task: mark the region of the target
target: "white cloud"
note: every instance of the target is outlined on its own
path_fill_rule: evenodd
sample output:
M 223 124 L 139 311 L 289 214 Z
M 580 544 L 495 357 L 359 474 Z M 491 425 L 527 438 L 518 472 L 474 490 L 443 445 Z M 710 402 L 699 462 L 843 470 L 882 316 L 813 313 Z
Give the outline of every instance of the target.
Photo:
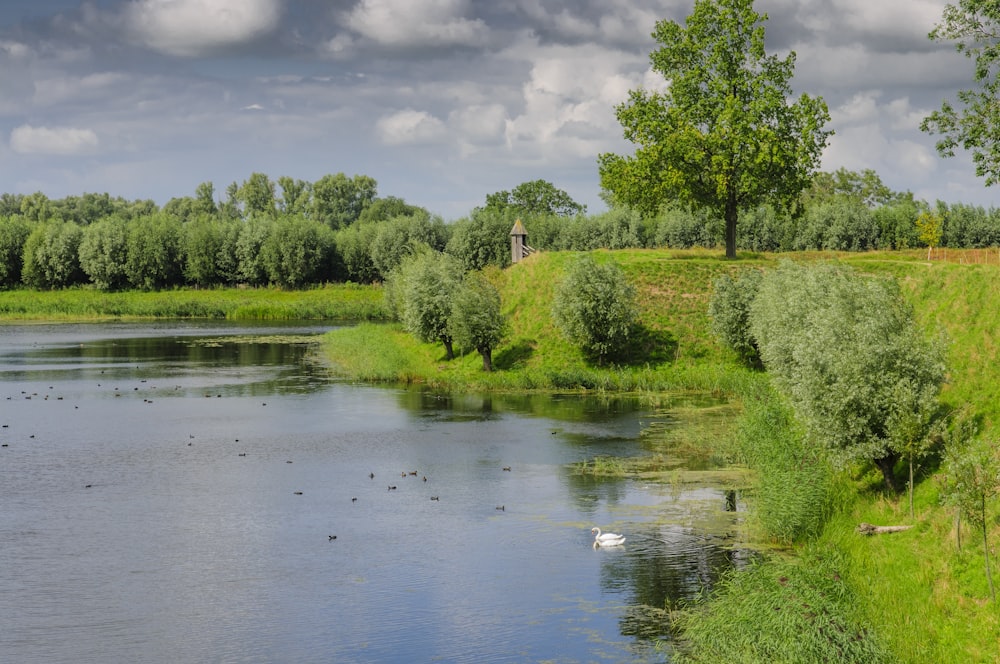
M 83 99 L 98 99 L 114 96 L 120 99 L 120 90 L 127 85 L 135 84 L 134 80 L 124 74 L 112 72 L 98 72 L 82 76 L 61 76 L 36 79 L 33 102 L 41 106 L 51 106 Z
M 274 30 L 277 26 L 281 15 L 281 0 L 135 0 L 125 7 L 124 24 L 135 40 L 152 49 L 169 55 L 196 56 L 251 41 Z
M 426 112 L 408 109 L 381 117 L 376 124 L 377 134 L 382 143 L 389 145 L 422 144 L 432 143 L 444 139 L 447 135 L 446 127 L 442 121 Z
M 22 125 L 12 130 L 10 137 L 10 146 L 12 150 L 20 154 L 69 155 L 84 154 L 94 151 L 98 146 L 98 136 L 93 130 L 68 127 L 35 127 L 28 125 Z
M 12 59 L 23 59 L 28 57 L 31 53 L 31 48 L 25 44 L 19 42 L 7 40 L 0 40 L 0 53 Z
M 522 85 L 523 110 L 510 120 L 507 131 L 508 143 L 517 157 L 564 161 L 583 158 L 593 160 L 598 153 L 617 147 L 621 130 L 614 113 L 614 106 L 626 99 L 628 92 L 650 79 L 637 67 L 644 59 L 616 50 L 596 47 L 592 44 L 577 46 L 541 46 L 529 40 L 513 45 L 504 55 L 512 60 L 528 60 L 531 64 L 529 77 Z
M 877 100 L 880 95 L 879 91 L 864 91 L 856 94 L 843 104 L 831 110 L 831 124 L 837 128 L 847 125 L 854 125 L 872 122 L 878 118 L 879 112 Z
M 431 46 L 436 48 L 454 46 L 478 46 L 488 37 L 489 31 L 484 21 L 465 17 L 469 4 L 467 0 L 362 0 L 347 16 L 346 23 L 354 31 L 380 44 L 399 47 Z
M 465 155 L 471 154 L 476 147 L 487 146 L 496 146 L 504 143 L 508 120 L 506 109 L 501 104 L 486 104 L 484 105 L 474 105 L 454 110 L 449 114 L 448 125 L 461 144 Z
M 320 50 L 323 54 L 335 57 L 344 57 L 351 54 L 354 44 L 354 40 L 350 35 L 344 34 L 338 34 L 324 43 Z
M 930 110 L 926 109 L 914 109 L 908 97 L 904 97 L 895 99 L 888 104 L 887 108 L 890 120 L 890 128 L 895 131 L 917 131 L 923 119 L 930 114 Z

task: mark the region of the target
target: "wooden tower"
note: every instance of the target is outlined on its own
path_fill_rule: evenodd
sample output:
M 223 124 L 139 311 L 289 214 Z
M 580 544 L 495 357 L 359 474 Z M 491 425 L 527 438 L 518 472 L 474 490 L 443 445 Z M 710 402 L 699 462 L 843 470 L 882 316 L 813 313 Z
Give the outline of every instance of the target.
M 520 219 L 517 219 L 510 233 L 511 239 L 511 261 L 515 264 L 535 251 L 527 243 L 527 233 Z

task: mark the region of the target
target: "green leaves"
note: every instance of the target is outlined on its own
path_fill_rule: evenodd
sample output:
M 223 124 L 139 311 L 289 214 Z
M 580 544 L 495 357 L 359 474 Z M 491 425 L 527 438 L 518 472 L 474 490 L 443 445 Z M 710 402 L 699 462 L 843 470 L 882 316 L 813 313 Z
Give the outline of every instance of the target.
M 483 360 L 483 370 L 492 372 L 492 351 L 504 338 L 508 330 L 507 322 L 501 311 L 501 298 L 498 289 L 480 272 L 471 272 L 466 274 L 454 297 L 451 317 L 448 322 L 448 329 L 456 344 L 464 348 L 472 348 L 479 352 Z
M 956 148 L 960 147 L 972 153 L 977 175 L 984 178 L 987 186 L 1000 183 L 1000 152 L 996 148 L 996 137 L 1000 124 L 1000 108 L 996 102 L 1000 87 L 998 76 L 1000 69 L 1000 7 L 996 2 L 988 0 L 960 0 L 956 5 L 950 4 L 945 7 L 941 22 L 929 33 L 929 38 L 936 41 L 953 41 L 957 50 L 974 61 L 974 77 L 980 88 L 963 90 L 958 93 L 958 108 L 945 99 L 940 109 L 927 116 L 921 124 L 921 130 L 943 137 L 935 144 L 940 155 L 947 157 L 954 157 Z
M 601 362 L 622 351 L 637 318 L 637 311 L 635 303 L 635 289 L 627 280 L 620 268 L 613 263 L 598 264 L 588 253 L 576 260 L 556 290 L 552 313 L 555 323 L 565 337 Z
M 750 308 L 757 294 L 763 275 L 758 269 L 742 270 L 736 278 L 724 275 L 715 281 L 713 292 L 709 305 L 709 313 L 713 332 L 724 344 L 735 352 L 743 361 L 752 366 L 760 364 L 759 350 L 750 330 Z
M 502 213 L 511 208 L 515 214 L 572 216 L 585 212 L 586 206 L 576 202 L 564 191 L 555 187 L 552 183 L 540 179 L 520 184 L 511 191 L 502 191 L 487 195 L 485 209 Z
M 822 99 L 804 95 L 792 104 L 789 84 L 794 68 L 794 52 L 782 60 L 764 52 L 764 16 L 754 12 L 752 0 L 698 0 L 684 27 L 667 19 L 657 23 L 653 36 L 662 46 L 651 54 L 652 67 L 670 84 L 664 92 L 633 91 L 628 101 L 616 110 L 626 138 L 638 145 L 632 158 L 605 153 L 599 157 L 601 184 L 608 199 L 652 215 L 665 203 L 676 199 L 727 214 L 727 256 L 734 256 L 737 211 L 769 200 L 787 206 L 807 184 L 831 132 L 823 129 L 830 116 Z
M 756 341 L 765 367 L 802 417 L 811 435 L 842 460 L 867 459 L 877 460 L 888 485 L 896 487 L 891 467 L 902 451 L 910 451 L 902 439 L 922 438 L 935 410 L 937 394 L 944 379 L 943 348 L 923 339 L 895 282 L 862 276 L 832 265 L 805 267 L 786 261 L 762 280 L 759 292 L 750 308 L 750 333 Z
M 453 337 L 449 327 L 455 295 L 462 283 L 463 271 L 461 263 L 450 255 L 427 251 L 420 253 L 405 261 L 394 275 L 389 289 L 393 291 L 394 305 L 406 330 L 425 342 L 440 342 L 444 344 L 447 359 L 453 359 Z

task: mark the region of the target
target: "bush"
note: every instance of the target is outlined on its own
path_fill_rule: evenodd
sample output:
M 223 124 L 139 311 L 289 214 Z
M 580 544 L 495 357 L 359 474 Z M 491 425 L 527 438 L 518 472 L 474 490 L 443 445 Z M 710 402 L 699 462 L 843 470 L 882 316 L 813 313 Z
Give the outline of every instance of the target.
M 298 288 L 308 284 L 322 282 L 330 277 L 330 261 L 334 246 L 333 231 L 325 224 L 300 217 L 296 218 L 282 219 L 272 224 L 261 248 L 261 260 L 270 283 L 286 288 Z
M 24 246 L 32 230 L 28 222 L 20 217 L 0 217 L 0 288 L 13 288 L 19 285 L 22 279 L 22 273 Z
M 552 313 L 555 323 L 565 337 L 578 346 L 587 354 L 601 362 L 622 353 L 637 318 L 637 310 L 635 302 L 635 289 L 627 280 L 620 268 L 614 263 L 597 264 L 588 253 L 577 259 L 570 267 L 567 275 L 557 288 Z
M 471 217 L 459 220 L 453 226 L 451 239 L 447 242 L 446 252 L 459 259 L 467 270 L 480 270 L 490 264 L 501 268 L 509 266 L 511 259 L 510 231 L 516 219 L 512 210 L 505 212 L 493 212 L 477 210 Z
M 128 249 L 125 270 L 131 285 L 139 289 L 152 290 L 179 285 L 182 279 L 181 223 L 176 219 L 161 212 L 153 215 L 142 217 L 130 222 L 127 240 Z
M 721 220 L 713 219 L 710 213 L 705 211 L 695 211 L 679 208 L 667 208 L 657 216 L 653 233 L 653 246 L 664 246 L 672 248 L 711 247 L 719 246 L 723 241 L 724 228 Z
M 866 459 L 874 461 L 882 472 L 888 489 L 899 490 L 893 469 L 902 451 L 896 430 L 902 422 L 932 422 L 929 413 L 936 409 L 936 398 L 944 378 L 943 347 L 924 339 L 895 281 L 861 276 L 850 270 L 828 265 L 803 267 L 784 260 L 777 270 L 767 273 L 751 306 L 750 329 L 765 367 L 790 400 L 816 440 L 826 445 L 841 461 Z
M 756 269 L 742 270 L 735 279 L 728 275 L 721 276 L 715 282 L 709 306 L 712 331 L 723 343 L 737 354 L 742 361 L 752 366 L 760 366 L 760 357 L 757 343 L 750 330 L 750 311 L 751 305 L 758 292 L 762 278 L 762 272 Z

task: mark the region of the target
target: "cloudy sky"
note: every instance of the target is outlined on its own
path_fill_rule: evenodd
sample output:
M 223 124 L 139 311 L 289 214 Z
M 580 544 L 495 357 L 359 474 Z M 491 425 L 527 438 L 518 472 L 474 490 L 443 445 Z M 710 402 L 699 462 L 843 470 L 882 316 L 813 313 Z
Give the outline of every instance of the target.
M 488 194 L 539 178 L 550 181 L 594 212 L 602 211 L 595 158 L 603 151 L 630 152 L 613 112 L 631 88 L 661 84 L 648 68 L 655 20 L 684 20 L 694 0 L 75 0 L 4 0 L 0 5 L 0 192 L 42 192 L 54 198 L 94 191 L 164 203 L 173 196 L 192 195 L 199 182 L 212 181 L 218 194 L 255 171 L 313 181 L 328 173 L 365 174 L 377 179 L 379 195 L 396 195 L 451 220 L 465 215 Z M 756 10 L 767 13 L 768 50 L 798 53 L 794 92 L 823 96 L 830 108 L 835 133 L 824 156 L 823 170 L 874 168 L 889 186 L 928 200 L 993 205 L 996 194 L 975 177 L 970 157 L 938 158 L 932 137 L 919 132 L 919 121 L 962 87 L 971 87 L 971 64 L 948 45 L 932 44 L 925 35 L 941 17 L 946 0 L 757 0 Z

